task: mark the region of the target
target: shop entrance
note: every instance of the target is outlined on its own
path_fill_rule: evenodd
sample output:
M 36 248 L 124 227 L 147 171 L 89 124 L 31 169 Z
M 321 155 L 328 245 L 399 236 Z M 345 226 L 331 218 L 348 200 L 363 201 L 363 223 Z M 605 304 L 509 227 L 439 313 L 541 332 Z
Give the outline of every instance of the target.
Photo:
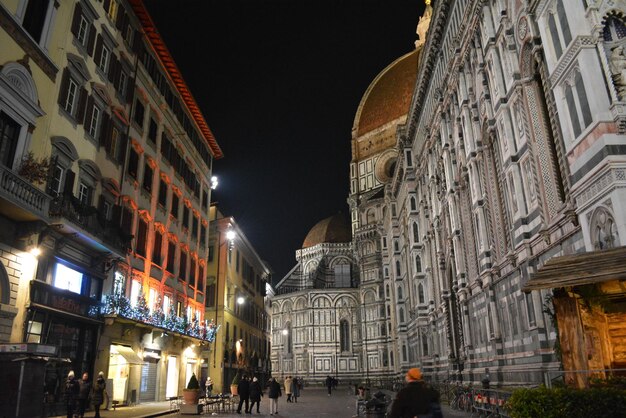
M 134 365 L 143 365 L 144 361 L 128 346 L 116 345 L 110 345 L 110 357 L 108 374 L 108 378 L 113 380 L 113 384 L 109 395 L 111 401 L 117 401 L 121 403 L 128 403 L 137 399 L 131 399 L 129 392 L 130 367 Z

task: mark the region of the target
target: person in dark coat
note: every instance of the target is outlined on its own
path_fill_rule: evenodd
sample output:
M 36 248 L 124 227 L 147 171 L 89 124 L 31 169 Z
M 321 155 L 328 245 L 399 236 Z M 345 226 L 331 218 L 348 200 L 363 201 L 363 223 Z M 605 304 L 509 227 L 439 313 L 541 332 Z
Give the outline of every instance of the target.
M 300 395 L 300 385 L 298 377 L 294 377 L 292 381 L 291 391 L 292 393 L 292 401 L 296 403 L 297 403 L 297 399 Z
M 250 386 L 250 382 L 248 379 L 247 375 L 243 375 L 238 385 L 238 392 L 240 399 L 237 411 L 238 414 L 241 414 L 242 407 L 245 401 L 245 407 L 244 412 L 248 413 L 247 412 L 249 408 Z
M 263 395 L 261 386 L 258 380 L 255 376 L 250 384 L 250 406 L 246 413 L 252 413 L 252 410 L 256 402 L 256 412 L 260 414 L 260 402 Z
M 282 394 L 280 385 L 275 378 L 271 378 L 268 387 L 268 396 L 270 400 L 270 415 L 278 414 L 277 407 L 277 403 L 278 399 Z
M 100 418 L 100 408 L 104 401 L 104 392 L 106 388 L 106 383 L 104 377 L 104 373 L 100 370 L 98 377 L 93 385 L 92 394 L 92 403 L 94 407 L 95 413 L 94 418 Z
M 439 401 L 439 393 L 421 380 L 421 371 L 416 368 L 410 368 L 405 378 L 408 384 L 398 392 L 393 402 L 391 411 L 387 418 L 412 418 L 416 417 L 443 418 Z
M 66 382 L 65 391 L 65 397 L 67 413 L 67 418 L 74 418 L 74 414 L 76 409 L 76 404 L 79 393 L 80 387 L 79 382 L 75 379 L 75 375 L 73 371 L 69 371 Z
M 328 396 L 331 396 L 332 390 L 334 383 L 334 379 L 329 375 L 328 375 L 325 382 L 327 388 L 328 394 Z
M 82 378 L 79 383 L 78 406 L 78 417 L 83 418 L 87 407 L 89 402 L 89 397 L 91 392 L 92 386 L 91 382 L 89 380 L 89 375 L 86 371 L 82 376 Z

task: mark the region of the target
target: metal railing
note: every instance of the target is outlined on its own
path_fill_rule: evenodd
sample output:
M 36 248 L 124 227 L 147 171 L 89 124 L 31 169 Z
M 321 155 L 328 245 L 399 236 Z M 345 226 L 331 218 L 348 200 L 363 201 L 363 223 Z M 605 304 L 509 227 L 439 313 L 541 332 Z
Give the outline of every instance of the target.
M 511 392 L 493 389 L 472 388 L 471 386 L 463 386 L 459 383 L 445 382 L 441 384 L 434 384 L 433 387 L 439 391 L 441 403 L 447 403 L 452 409 L 465 411 L 479 417 L 492 418 L 498 417 L 509 418 L 508 412 L 506 404 L 511 395 Z

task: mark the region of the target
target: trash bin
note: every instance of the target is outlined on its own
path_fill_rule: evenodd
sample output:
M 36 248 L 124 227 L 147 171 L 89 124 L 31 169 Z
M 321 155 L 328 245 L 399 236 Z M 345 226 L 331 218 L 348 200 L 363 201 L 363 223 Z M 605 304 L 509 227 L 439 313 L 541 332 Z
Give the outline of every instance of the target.
M 365 418 L 384 418 L 386 414 L 387 404 L 385 394 L 381 392 L 378 392 L 374 394 L 372 399 L 366 402 Z

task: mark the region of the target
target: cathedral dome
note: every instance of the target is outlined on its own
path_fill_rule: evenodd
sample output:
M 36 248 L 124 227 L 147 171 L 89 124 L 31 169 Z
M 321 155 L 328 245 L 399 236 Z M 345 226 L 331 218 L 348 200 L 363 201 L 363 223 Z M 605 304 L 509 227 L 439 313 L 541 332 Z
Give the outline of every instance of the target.
M 361 101 L 353 125 L 353 131 L 357 136 L 361 136 L 401 117 L 408 113 L 414 87 L 416 82 L 418 63 L 422 48 L 418 48 L 397 59 L 382 71 L 378 75 L 371 83 Z
M 317 223 L 308 233 L 303 243 L 302 248 L 308 248 L 321 243 L 346 243 L 351 241 L 351 229 L 343 214 L 339 213 Z

